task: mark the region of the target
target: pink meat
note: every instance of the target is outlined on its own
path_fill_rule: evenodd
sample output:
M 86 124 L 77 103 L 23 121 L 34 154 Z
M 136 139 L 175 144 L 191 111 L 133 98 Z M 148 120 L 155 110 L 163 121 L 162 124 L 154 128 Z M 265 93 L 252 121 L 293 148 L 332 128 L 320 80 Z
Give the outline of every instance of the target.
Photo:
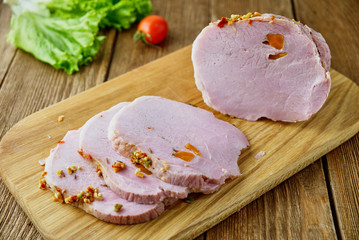
M 225 180 L 240 175 L 237 161 L 242 149 L 249 145 L 248 141 L 240 130 L 228 123 L 215 118 L 212 113 L 186 104 L 154 96 L 145 96 L 137 99 L 130 104 L 122 108 L 112 119 L 108 129 L 109 139 L 113 142 L 113 147 L 120 153 L 128 156 L 132 152 L 144 151 L 152 160 L 151 171 L 164 181 L 172 184 L 189 187 L 191 191 L 210 193 L 218 190 Z M 176 152 L 184 151 L 192 154 L 192 151 L 186 148 L 187 143 L 193 145 L 202 156 L 194 154 L 194 158 L 189 162 L 185 161 L 172 155 Z
M 192 60 L 194 68 L 196 85 L 202 93 L 203 98 L 207 105 L 223 113 L 249 120 L 254 121 L 262 117 L 266 117 L 275 121 L 286 121 L 291 122 L 307 120 L 321 108 L 328 96 L 330 89 L 330 76 L 329 71 L 331 58 L 329 48 L 321 34 L 306 26 L 292 21 L 284 17 L 270 14 L 264 14 L 257 17 L 239 21 L 221 28 L 217 26 L 217 22 L 211 23 L 201 32 L 193 43 Z M 267 41 L 267 34 L 280 34 L 284 36 L 284 44 L 282 49 L 278 49 L 269 45 Z M 277 59 L 269 59 L 269 55 L 276 55 L 280 53 L 288 54 Z
M 73 205 L 82 209 L 88 213 L 104 221 L 119 224 L 132 224 L 145 222 L 157 217 L 160 213 L 164 211 L 164 204 L 159 204 L 145 205 L 126 201 L 112 191 L 106 185 L 104 180 L 98 176 L 95 169 L 77 153 L 80 130 L 68 132 L 63 139 L 64 143 L 58 144 L 55 148 L 51 150 L 50 156 L 46 159 L 45 170 L 48 174 L 44 176 L 47 183 L 55 193 L 57 188 L 61 188 L 64 192 L 64 198 L 78 194 L 90 185 L 94 188 L 98 188 L 98 192 L 102 194 L 104 200 L 94 200 L 91 204 L 77 202 Z M 71 166 L 81 166 L 81 170 L 76 170 L 71 176 L 66 169 Z M 122 204 L 123 206 L 119 213 L 114 211 L 114 204 Z M 61 177 L 57 175 L 58 170 L 63 170 L 64 176 Z
M 129 158 L 124 157 L 112 149 L 111 141 L 107 137 L 107 132 L 108 126 L 112 118 L 120 109 L 129 103 L 121 103 L 108 110 L 100 113 L 93 117 L 81 128 L 80 141 L 80 147 L 86 154 L 90 154 L 92 156 L 94 165 L 99 164 L 99 167 L 102 171 L 105 181 L 109 187 L 123 198 L 132 201 L 140 203 L 146 203 L 163 202 L 166 204 L 170 204 L 177 199 L 187 197 L 188 193 L 188 189 L 187 188 L 166 183 L 151 175 L 146 175 L 142 178 L 135 175 L 137 167 L 131 163 Z M 121 161 L 126 164 L 125 169 L 115 173 L 112 167 L 115 161 Z M 132 129 L 127 130 L 132 131 Z

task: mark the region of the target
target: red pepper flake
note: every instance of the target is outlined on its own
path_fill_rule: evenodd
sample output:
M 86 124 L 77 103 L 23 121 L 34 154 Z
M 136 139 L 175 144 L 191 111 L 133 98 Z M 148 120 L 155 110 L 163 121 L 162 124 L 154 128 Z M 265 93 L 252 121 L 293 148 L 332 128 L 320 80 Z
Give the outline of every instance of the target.
M 87 158 L 88 160 L 92 160 L 93 159 L 91 155 L 89 154 L 88 153 Z
M 100 168 L 100 166 L 98 163 L 97 167 L 96 172 L 100 178 L 101 176 L 102 178 L 102 172 Z
M 46 188 L 46 183 L 45 179 L 40 179 L 39 185 L 40 189 L 41 189 L 45 190 Z
M 248 23 L 251 27 L 253 21 L 251 18 L 248 22 Z
M 223 28 L 225 24 L 226 25 L 228 22 L 228 20 L 224 17 L 220 18 L 222 19 L 217 23 L 217 25 L 219 28 Z
M 62 140 L 61 140 L 57 142 L 59 143 L 58 144 L 66 143 Z
M 62 189 L 61 188 L 57 188 L 56 191 L 61 193 L 62 191 Z
M 147 129 L 153 129 L 151 127 L 147 127 Z
M 272 16 L 271 18 L 272 22 L 275 18 L 275 16 Z
M 115 173 L 116 172 L 123 170 L 125 167 L 125 163 L 124 163 L 121 161 L 116 161 L 112 166 L 112 167 Z M 131 161 L 132 163 L 132 160 Z
M 87 187 L 86 190 L 88 192 L 94 193 L 94 190 L 92 186 L 91 185 Z
M 81 150 L 77 150 L 78 153 L 84 158 L 85 158 L 82 148 Z

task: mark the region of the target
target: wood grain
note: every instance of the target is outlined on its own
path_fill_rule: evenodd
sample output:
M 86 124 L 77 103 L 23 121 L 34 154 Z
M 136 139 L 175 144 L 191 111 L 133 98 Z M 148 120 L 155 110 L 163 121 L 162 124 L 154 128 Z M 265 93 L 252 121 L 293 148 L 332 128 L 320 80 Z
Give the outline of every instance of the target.
M 290 17 L 293 15 L 292 9 L 292 5 L 290 0 L 282 0 L 262 1 L 258 0 L 254 1 L 250 0 L 245 0 L 233 1 L 229 0 L 217 1 L 211 0 L 211 20 L 214 21 L 219 19 L 224 16 L 228 17 L 232 14 L 245 14 L 249 12 L 272 13 Z
M 358 135 L 331 152 L 327 156 L 327 163 L 330 186 L 334 202 L 334 205 L 338 222 L 339 232 L 342 239 L 359 239 L 359 173 L 359 165 L 358 161 L 359 157 L 359 152 L 358 148 L 359 144 L 359 139 Z
M 199 0 L 189 1 L 166 1 L 154 0 L 153 3 L 154 9 L 153 14 L 157 14 L 164 17 L 168 21 L 169 29 L 168 35 L 164 42 L 159 45 L 160 49 L 150 47 L 140 42 L 136 44 L 133 43 L 133 36 L 136 30 L 135 26 L 128 31 L 119 33 L 118 37 L 115 44 L 114 55 L 109 73 L 109 80 L 152 61 L 179 49 L 191 44 L 197 35 L 202 29 L 210 21 L 209 16 L 209 6 L 208 1 Z
M 272 190 L 254 201 L 250 204 L 208 231 L 206 235 L 206 240 L 219 239 L 335 239 L 335 231 L 330 212 L 331 212 L 326 186 L 320 183 L 325 182 L 321 161 L 316 161 L 314 164 L 306 168 Z
M 105 237 L 110 239 L 117 235 L 125 239 L 147 239 L 180 238 L 185 239 L 194 237 L 227 217 L 306 166 L 356 133 L 359 129 L 359 114 L 356 110 L 359 106 L 359 102 L 353 104 L 353 100 L 359 96 L 359 88 L 349 80 L 334 70 L 331 71 L 333 82 L 331 94 L 322 109 L 308 121 L 299 123 L 277 123 L 266 120 L 250 122 L 229 117 L 215 112 L 217 117 L 240 127 L 249 139 L 251 147 L 241 155 L 239 162 L 243 176 L 223 186 L 216 194 L 200 196 L 193 204 L 179 203 L 166 210 L 163 215 L 147 223 L 131 226 L 117 226 L 102 222 L 72 207 L 52 202 L 50 193 L 38 190 L 37 185 L 41 169 L 37 164 L 37 160 L 46 157 L 49 149 L 70 129 L 78 128 L 92 115 L 111 106 L 120 101 L 128 101 L 143 95 L 159 95 L 208 109 L 202 100 L 200 92 L 194 86 L 193 71 L 190 59 L 190 47 L 181 50 L 126 74 L 118 78 L 84 92 L 24 119 L 14 126 L 5 136 L 0 145 L 0 165 L 3 178 L 17 200 L 46 238 L 56 239 L 74 236 L 89 237 Z M 71 113 L 62 124 L 57 122 L 57 116 L 66 112 Z M 260 159 L 253 158 L 261 149 L 267 154 Z M 21 171 L 20 166 L 26 166 L 27 172 Z M 305 216 L 317 209 L 308 209 Z M 313 184 L 303 185 L 310 189 Z M 309 229 L 302 234 L 311 234 Z M 46 136 L 50 134 L 53 138 L 49 140 Z M 289 187 L 287 191 L 294 191 Z M 307 203 L 311 202 L 309 196 Z M 146 82 L 152 85 L 146 86 Z M 327 231 L 323 236 L 331 232 Z
M 1 55 L 0 60 L 0 87 L 2 83 L 15 54 L 16 50 L 11 44 L 7 43 L 6 40 L 6 36 L 9 31 L 10 27 L 11 12 L 9 6 L 4 4 L 0 4 L 0 44 L 0 51 Z
M 340 70 L 345 75 L 349 77 L 359 85 L 359 74 L 358 70 L 359 54 L 359 19 L 351 16 L 359 15 L 359 2 L 354 0 L 338 1 L 318 1 L 303 0 L 295 2 L 295 7 L 299 20 L 312 27 L 323 34 L 329 45 L 332 56 L 332 67 Z M 358 198 L 359 180 L 359 133 L 347 142 L 330 153 L 326 155 L 326 170 L 328 173 L 328 185 L 330 189 L 334 214 L 338 232 L 340 238 L 345 239 L 359 239 L 359 229 L 358 225 L 359 219 L 359 202 Z
M 21 119 L 39 110 L 99 84 L 105 81 L 111 57 L 111 52 L 116 32 L 112 30 L 103 33 L 107 36 L 104 44 L 101 47 L 96 59 L 91 66 L 84 67 L 80 72 L 72 76 L 68 75 L 62 71 L 58 71 L 46 64 L 34 59 L 31 55 L 20 50 L 14 51 L 14 57 L 9 56 L 13 47 L 5 43 L 4 37 L 9 29 L 9 24 L 11 13 L 10 8 L 5 4 L 0 4 L 0 38 L 1 42 L 0 47 L 0 51 L 5 54 L 0 59 L 0 75 L 5 68 L 0 91 L 0 123 L 0 138 L 2 138 L 8 129 Z M 29 219 L 10 193 L 1 180 L 0 189 L 2 193 L 0 197 L 0 237 L 2 239 L 34 239 L 41 238 L 40 234 L 33 225 Z M 3 61 L 11 59 L 7 64 Z

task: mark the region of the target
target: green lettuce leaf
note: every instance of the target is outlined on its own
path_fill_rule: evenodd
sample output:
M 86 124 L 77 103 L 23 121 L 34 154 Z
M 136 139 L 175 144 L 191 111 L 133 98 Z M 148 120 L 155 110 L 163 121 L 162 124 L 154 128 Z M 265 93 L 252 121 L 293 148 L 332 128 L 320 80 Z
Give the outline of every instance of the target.
M 152 9 L 152 5 L 150 0 L 123 0 L 119 1 L 114 1 L 113 5 L 109 8 L 105 17 L 100 23 L 100 27 L 114 27 L 118 30 L 126 29 L 130 28 L 131 24 L 136 21 L 140 20 L 151 13 Z
M 123 29 L 128 29 L 132 23 L 141 19 L 152 11 L 152 5 L 150 0 L 7 0 L 6 3 L 9 3 L 14 13 L 11 20 L 11 29 L 6 39 L 17 47 L 22 49 L 34 55 L 36 58 L 53 66 L 57 69 L 62 69 L 69 74 L 79 71 L 79 66 L 87 64 L 93 60 L 97 53 L 101 44 L 105 37 L 103 36 L 98 36 L 99 28 L 114 27 L 120 31 Z
M 58 69 L 62 69 L 69 74 L 79 70 L 79 65 L 83 65 L 92 61 L 105 37 L 97 35 L 99 29 L 98 25 L 103 16 L 93 11 L 88 13 L 83 16 L 70 19 L 63 19 L 56 17 L 49 17 L 33 12 L 26 11 L 11 19 L 11 29 L 6 39 L 16 46 L 32 54 L 41 61 L 48 63 Z

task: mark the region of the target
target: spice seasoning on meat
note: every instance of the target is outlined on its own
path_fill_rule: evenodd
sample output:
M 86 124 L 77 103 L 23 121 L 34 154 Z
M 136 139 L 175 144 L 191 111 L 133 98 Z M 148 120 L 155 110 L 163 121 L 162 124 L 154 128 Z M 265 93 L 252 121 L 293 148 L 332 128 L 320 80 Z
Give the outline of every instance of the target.
M 114 171 L 114 172 L 118 172 L 124 169 L 125 167 L 125 163 L 124 163 L 121 161 L 116 161 L 112 166 L 112 167 Z
M 222 17 L 223 18 L 217 24 L 218 27 L 222 28 L 225 24 L 230 25 L 236 22 L 243 20 L 259 16 L 261 16 L 261 14 L 257 12 L 250 12 L 244 15 L 234 15 L 233 13 L 227 22 L 228 23 L 224 23 L 225 21 L 223 19 L 227 20 L 226 18 Z M 253 20 L 251 19 L 248 22 L 249 25 L 252 25 Z M 272 20 L 274 20 L 273 18 Z M 223 22 L 221 21 L 223 20 Z
M 83 150 L 81 149 L 82 150 L 77 150 L 77 151 L 85 160 L 85 156 Z
M 272 24 L 274 22 L 275 18 L 275 16 L 272 16 L 271 19 L 271 21 L 269 21 L 269 24 Z
M 135 164 L 137 163 L 142 165 L 147 169 L 151 167 L 152 165 L 152 160 L 151 158 L 146 155 L 148 154 L 138 151 L 140 152 L 132 152 L 131 155 L 131 162 Z
M 115 204 L 114 207 L 114 211 L 117 212 L 118 212 L 122 209 L 123 205 L 121 204 Z
M 93 189 L 95 190 L 94 194 L 94 198 L 97 200 L 103 200 L 103 198 L 102 193 L 98 193 L 98 189 L 97 188 Z
M 76 151 L 85 159 L 88 160 L 92 160 L 93 159 L 91 155 L 89 154 L 85 154 L 83 151 L 83 149 L 79 150 Z
M 101 168 L 100 170 L 100 166 L 98 163 L 96 171 L 99 177 L 100 177 L 104 176 L 102 174 Z
M 75 172 L 77 171 L 77 167 L 75 166 L 69 166 L 71 167 L 67 167 L 67 170 L 70 175 L 71 175 Z
M 79 194 L 70 196 L 64 199 L 65 203 L 70 204 L 76 203 L 77 202 L 81 202 L 85 203 L 90 204 L 96 199 L 97 200 L 103 200 L 103 198 L 102 193 L 99 193 L 97 188 L 93 188 L 91 185 L 86 188 L 86 193 L 85 191 L 81 191 Z
M 224 17 L 220 18 L 222 19 L 217 23 L 217 25 L 219 28 L 223 28 L 225 24 L 226 25 L 228 22 L 228 20 Z
M 60 177 L 65 177 L 65 175 L 63 171 L 62 170 L 59 170 L 55 173 Z
M 144 173 L 142 173 L 140 168 L 137 168 L 135 172 L 135 175 L 142 178 L 144 177 Z

